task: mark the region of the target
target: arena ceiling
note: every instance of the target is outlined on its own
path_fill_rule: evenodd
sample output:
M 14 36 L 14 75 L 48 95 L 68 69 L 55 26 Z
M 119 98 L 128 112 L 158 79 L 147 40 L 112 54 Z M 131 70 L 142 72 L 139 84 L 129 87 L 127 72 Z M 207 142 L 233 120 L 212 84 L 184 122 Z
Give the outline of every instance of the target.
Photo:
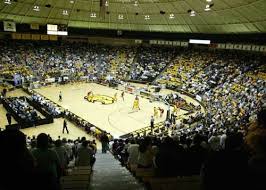
M 65 24 L 71 27 L 83 28 L 140 31 L 191 33 L 266 33 L 266 0 L 0 0 L 0 20 L 12 20 L 18 23 L 59 24 Z M 208 4 L 211 10 L 207 11 L 205 9 Z

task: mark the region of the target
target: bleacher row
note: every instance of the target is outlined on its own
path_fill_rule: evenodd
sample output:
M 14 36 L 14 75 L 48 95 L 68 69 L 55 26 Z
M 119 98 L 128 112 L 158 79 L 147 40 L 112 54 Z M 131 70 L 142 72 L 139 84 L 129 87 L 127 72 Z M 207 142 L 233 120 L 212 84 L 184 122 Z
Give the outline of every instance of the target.
M 147 189 L 154 190 L 187 190 L 185 189 L 194 190 L 199 190 L 200 188 L 200 176 L 193 176 L 173 177 L 157 177 L 154 169 L 152 169 L 138 168 L 137 165 L 127 165 L 127 168 L 135 177 L 146 185 Z
M 177 189 L 181 190 L 185 189 L 194 190 L 200 190 L 200 176 L 196 176 L 172 177 L 156 177 L 154 169 L 149 169 L 137 168 L 137 165 L 127 165 L 127 169 L 141 182 L 144 183 L 147 189 L 154 190 L 177 190 Z M 61 185 L 63 190 L 87 190 L 89 186 L 92 173 L 91 168 L 86 166 L 82 167 L 81 166 L 73 169 L 69 171 L 68 175 L 61 178 Z
M 61 183 L 62 190 L 88 190 L 90 182 L 92 171 L 91 167 L 87 166 L 78 166 L 68 170 L 68 174 L 65 176 L 61 177 L 60 183 Z

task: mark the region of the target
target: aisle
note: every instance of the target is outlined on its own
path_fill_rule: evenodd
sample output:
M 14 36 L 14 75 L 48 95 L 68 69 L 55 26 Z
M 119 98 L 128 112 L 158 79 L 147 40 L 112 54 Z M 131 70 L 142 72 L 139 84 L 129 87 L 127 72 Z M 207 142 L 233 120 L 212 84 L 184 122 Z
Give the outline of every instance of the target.
M 121 166 L 119 162 L 114 158 L 112 154 L 108 153 L 107 154 L 97 153 L 96 156 L 96 162 L 93 171 L 91 179 L 90 186 L 89 190 L 145 190 L 145 187 L 136 180 L 126 168 Z

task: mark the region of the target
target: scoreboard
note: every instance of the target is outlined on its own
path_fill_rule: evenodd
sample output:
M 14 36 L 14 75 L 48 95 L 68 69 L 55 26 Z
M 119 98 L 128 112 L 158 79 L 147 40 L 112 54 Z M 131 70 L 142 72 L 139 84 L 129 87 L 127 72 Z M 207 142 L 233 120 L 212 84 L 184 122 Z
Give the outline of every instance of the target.
M 47 24 L 47 34 L 50 35 L 68 35 L 67 28 L 67 26 L 65 25 L 59 25 L 51 24 Z

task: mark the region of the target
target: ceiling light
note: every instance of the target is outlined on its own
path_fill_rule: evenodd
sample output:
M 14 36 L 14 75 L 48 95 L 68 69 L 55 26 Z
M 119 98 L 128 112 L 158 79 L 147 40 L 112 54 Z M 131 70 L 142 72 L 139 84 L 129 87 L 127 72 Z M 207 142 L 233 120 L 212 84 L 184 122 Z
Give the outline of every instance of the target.
M 108 7 L 109 6 L 108 1 L 105 1 L 105 6 Z
M 40 7 L 36 5 L 35 5 L 33 9 L 35 11 L 40 11 Z
M 138 1 L 135 1 L 134 4 L 134 6 L 138 6 Z
M 196 13 L 193 9 L 190 13 L 190 16 L 195 16 L 196 14 Z
M 210 9 L 210 5 L 207 4 L 205 9 L 203 10 L 208 11 L 212 10 Z
M 146 20 L 150 20 L 150 16 L 149 15 L 145 15 L 144 19 Z
M 11 0 L 5 0 L 4 3 L 7 4 L 11 4 Z
M 118 17 L 119 20 L 125 19 L 124 18 L 122 14 L 119 14 Z
M 68 11 L 67 10 L 63 10 L 62 14 L 66 16 L 68 15 Z
M 173 13 L 169 15 L 169 19 L 174 19 L 175 17 Z
M 72 4 L 74 3 L 74 0 L 72 0 L 68 1 Z
M 212 0 L 205 0 L 208 2 L 212 2 Z
M 96 18 L 96 13 L 91 13 L 90 17 L 92 18 Z

